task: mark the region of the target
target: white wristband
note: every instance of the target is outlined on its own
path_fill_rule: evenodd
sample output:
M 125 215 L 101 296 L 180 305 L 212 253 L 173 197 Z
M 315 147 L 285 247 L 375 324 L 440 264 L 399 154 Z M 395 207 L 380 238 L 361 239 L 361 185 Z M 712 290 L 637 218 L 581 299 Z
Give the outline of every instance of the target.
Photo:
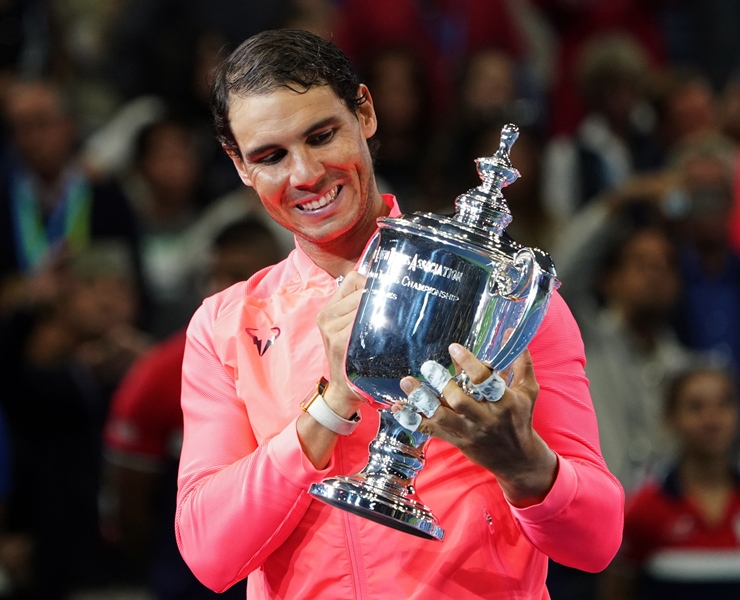
M 313 417 L 320 424 L 334 432 L 341 435 L 348 435 L 352 433 L 360 423 L 361 417 L 359 411 L 350 419 L 345 419 L 335 413 L 326 403 L 322 395 L 326 390 L 328 386 L 328 381 L 322 377 L 319 381 L 315 392 L 305 401 L 300 405 L 302 409 Z

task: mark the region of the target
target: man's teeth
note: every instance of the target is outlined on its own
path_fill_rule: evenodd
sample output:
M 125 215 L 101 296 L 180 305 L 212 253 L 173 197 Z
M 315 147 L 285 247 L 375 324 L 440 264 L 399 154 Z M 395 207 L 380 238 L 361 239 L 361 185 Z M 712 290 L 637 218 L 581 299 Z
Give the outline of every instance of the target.
M 339 191 L 339 186 L 337 186 L 317 200 L 312 201 L 296 206 L 303 211 L 310 211 L 317 210 L 326 206 L 334 201 Z

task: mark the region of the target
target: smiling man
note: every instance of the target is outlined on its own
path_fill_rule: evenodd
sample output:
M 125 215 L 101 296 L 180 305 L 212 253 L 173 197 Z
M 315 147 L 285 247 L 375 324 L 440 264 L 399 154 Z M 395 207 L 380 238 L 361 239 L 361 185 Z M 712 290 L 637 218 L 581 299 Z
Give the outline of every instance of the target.
M 577 326 L 557 293 L 533 342 L 512 367 L 511 382 L 498 402 L 480 402 L 463 392 L 452 379 L 446 385 L 441 405 L 432 417 L 422 417 L 420 427 L 432 437 L 427 452 L 436 456 L 417 478 L 425 498 L 448 530 L 444 542 L 436 543 L 396 531 L 316 501 L 308 493 L 309 486 L 329 475 L 354 473 L 366 463 L 368 446 L 378 430 L 378 413 L 352 392 L 344 377 L 344 355 L 365 279 L 354 270 L 381 217 L 401 214 L 394 197 L 378 193 L 368 141 L 378 128 L 370 91 L 361 84 L 343 53 L 333 45 L 307 32 L 274 30 L 247 39 L 221 66 L 214 85 L 214 114 L 218 137 L 245 184 L 254 188 L 272 217 L 295 234 L 296 249 L 283 261 L 206 300 L 191 320 L 183 366 L 184 441 L 180 464 L 176 532 L 182 556 L 202 582 L 220 592 L 247 575 L 249 598 L 548 598 L 545 582 L 548 556 L 570 566 L 595 571 L 606 567 L 620 544 L 624 493 L 600 456 L 596 423 L 584 371 L 583 348 Z M 451 344 L 450 355 L 475 385 L 486 381 L 492 372 L 461 345 Z M 401 385 L 412 397 L 419 383 L 407 377 Z M 306 399 L 313 399 L 306 413 L 300 408 Z

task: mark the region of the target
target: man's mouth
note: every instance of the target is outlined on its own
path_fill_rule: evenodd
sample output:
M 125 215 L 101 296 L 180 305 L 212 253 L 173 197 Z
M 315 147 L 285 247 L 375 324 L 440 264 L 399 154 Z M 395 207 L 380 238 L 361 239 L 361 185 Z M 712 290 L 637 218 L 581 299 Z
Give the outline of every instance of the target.
M 296 208 L 304 212 L 312 212 L 323 208 L 334 202 L 338 194 L 343 186 L 337 185 L 319 198 L 305 203 L 296 205 Z

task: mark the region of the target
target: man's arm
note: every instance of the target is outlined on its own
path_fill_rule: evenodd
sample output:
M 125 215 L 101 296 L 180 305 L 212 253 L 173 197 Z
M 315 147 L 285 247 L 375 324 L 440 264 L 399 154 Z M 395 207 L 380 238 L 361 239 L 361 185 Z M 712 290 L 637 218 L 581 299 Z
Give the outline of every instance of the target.
M 587 571 L 600 571 L 606 567 L 619 549 L 622 537 L 624 516 L 624 492 L 618 480 L 608 471 L 599 449 L 598 427 L 584 370 L 585 362 L 583 345 L 576 323 L 562 298 L 555 294 L 543 324 L 530 346 L 539 385 L 539 393 L 534 413 L 533 427 L 559 459 L 558 475 L 547 497 L 539 504 L 524 508 L 512 507 L 512 511 L 521 524 L 526 536 L 542 551 L 559 563 Z
M 589 571 L 604 569 L 619 548 L 622 531 L 624 493 L 619 483 L 608 471 L 599 451 L 598 431 L 584 370 L 583 347 L 578 329 L 562 298 L 555 293 L 547 315 L 529 348 L 514 364 L 512 382 L 498 402 L 478 402 L 463 392 L 453 380 L 444 387 L 444 403 L 431 418 L 424 418 L 419 429 L 453 444 L 471 460 L 495 474 L 525 535 L 538 549 L 562 564 Z M 459 348 L 453 359 L 475 384 L 483 381 L 490 372 L 467 350 Z
M 260 566 L 265 559 L 288 538 L 303 516 L 312 500 L 306 492 L 310 485 L 328 473 L 333 465 L 332 456 L 339 436 L 304 412 L 273 438 L 259 445 L 255 438 L 243 400 L 237 396 L 233 367 L 223 364 L 213 343 L 214 303 L 211 299 L 196 312 L 189 328 L 183 368 L 182 393 L 184 436 L 180 467 L 176 530 L 179 547 L 188 565 L 202 582 L 213 589 L 222 590 Z M 317 317 L 329 363 L 330 384 L 323 400 L 338 417 L 348 419 L 362 406 L 362 400 L 350 390 L 343 375 L 344 355 L 355 314 L 364 286 L 364 278 L 351 272 Z M 249 533 L 234 539 L 234 526 L 246 526 Z
M 216 308 L 213 302 L 206 301 L 197 311 L 190 324 L 183 365 L 182 400 L 184 435 L 179 474 L 177 508 L 175 527 L 178 546 L 187 564 L 203 584 L 217 591 L 223 591 L 261 565 L 265 558 L 289 536 L 303 516 L 311 501 L 306 489 L 326 472 L 316 470 L 303 452 L 295 420 L 269 441 L 258 445 L 244 403 L 237 395 L 234 376 L 218 357 L 211 337 Z

